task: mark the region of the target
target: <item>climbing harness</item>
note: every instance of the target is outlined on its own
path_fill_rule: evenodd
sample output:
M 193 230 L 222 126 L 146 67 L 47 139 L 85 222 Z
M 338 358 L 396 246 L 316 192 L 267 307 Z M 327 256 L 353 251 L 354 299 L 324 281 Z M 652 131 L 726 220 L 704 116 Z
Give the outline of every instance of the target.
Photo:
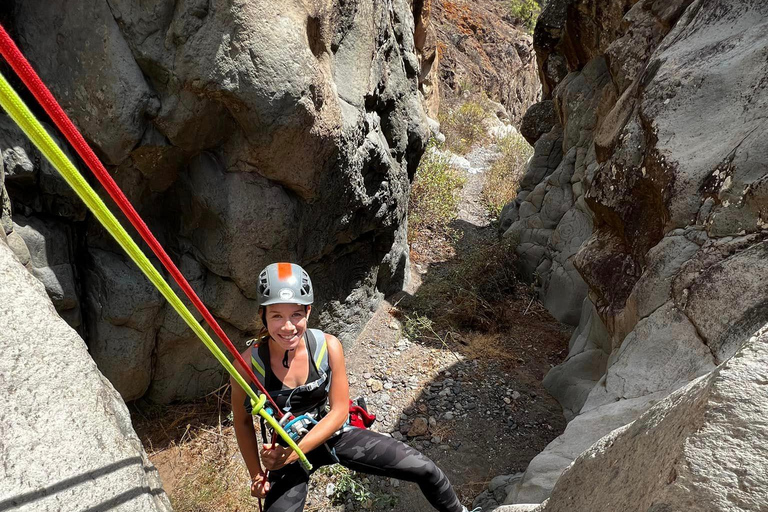
M 257 413 L 298 455 L 300 463 L 309 472 L 312 466 L 294 441 L 264 406 L 268 400 L 275 406 L 271 412 L 281 418 L 282 414 L 226 335 L 148 228 L 75 127 L 2 26 L 0 24 L 0 52 L 29 89 L 123 212 L 206 321 L 232 354 L 261 393 L 257 395 L 219 348 L 107 207 L 15 92 L 2 74 L 0 74 L 0 104 L 14 121 L 61 175 L 99 221 L 205 345 L 235 381 L 248 395 L 253 413 Z

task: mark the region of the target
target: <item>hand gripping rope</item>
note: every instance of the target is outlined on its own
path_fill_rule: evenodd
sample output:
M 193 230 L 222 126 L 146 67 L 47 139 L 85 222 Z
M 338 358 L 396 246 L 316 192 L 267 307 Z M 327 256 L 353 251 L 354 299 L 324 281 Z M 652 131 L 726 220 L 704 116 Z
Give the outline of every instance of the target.
M 258 413 L 277 434 L 296 452 L 303 467 L 310 471 L 312 466 L 297 445 L 272 416 L 264 408 L 268 395 L 245 362 L 151 233 L 93 153 L 77 130 L 61 109 L 10 39 L 4 29 L 0 25 L 0 51 L 4 55 L 27 84 L 29 80 L 38 87 L 30 88 L 58 126 L 64 125 L 67 129 L 62 129 L 69 141 L 76 140 L 73 144 L 81 156 L 85 153 L 89 158 L 83 157 L 110 193 L 118 196 L 115 200 L 132 223 L 142 235 L 146 233 L 152 242 L 144 238 L 196 307 L 262 392 L 259 397 L 223 353 L 122 226 L 21 100 L 1 73 L 0 76 L 0 104 L 85 203 L 88 208 L 160 292 L 250 398 L 254 414 Z M 281 411 L 275 406 L 276 415 Z

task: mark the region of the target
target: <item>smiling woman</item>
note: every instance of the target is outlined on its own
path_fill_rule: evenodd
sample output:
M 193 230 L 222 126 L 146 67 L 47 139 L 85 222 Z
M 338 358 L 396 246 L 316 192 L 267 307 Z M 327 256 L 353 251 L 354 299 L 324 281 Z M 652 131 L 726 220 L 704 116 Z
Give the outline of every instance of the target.
M 299 446 L 309 459 L 314 469 L 336 463 L 357 471 L 416 482 L 435 509 L 444 512 L 465 512 L 445 474 L 429 459 L 409 446 L 390 437 L 349 424 L 349 391 L 342 345 L 336 337 L 308 327 L 314 293 L 309 275 L 297 264 L 277 263 L 268 266 L 260 273 L 258 290 L 260 313 L 264 328 L 254 344 L 241 355 L 251 362 L 253 372 L 285 414 L 286 430 L 294 422 L 303 422 L 301 428 L 294 430 Z M 241 388 L 232 386 L 232 401 L 235 431 L 239 447 L 251 476 L 251 495 L 265 499 L 265 510 L 270 512 L 303 510 L 310 475 L 297 463 L 297 454 L 285 446 L 267 442 L 264 424 L 261 428 L 264 445 L 259 452 L 254 423 L 249 411 L 250 402 Z M 238 370 L 246 378 L 247 372 L 241 366 Z

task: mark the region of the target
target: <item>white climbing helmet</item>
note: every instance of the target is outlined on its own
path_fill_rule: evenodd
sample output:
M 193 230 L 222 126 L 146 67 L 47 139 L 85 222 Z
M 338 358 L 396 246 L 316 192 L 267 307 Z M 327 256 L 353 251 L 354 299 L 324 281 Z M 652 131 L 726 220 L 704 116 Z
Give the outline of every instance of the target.
M 260 307 L 275 304 L 292 304 L 309 305 L 314 302 L 314 296 L 312 284 L 308 274 L 301 266 L 291 263 L 274 263 L 269 265 L 259 274 L 258 287 L 258 302 Z

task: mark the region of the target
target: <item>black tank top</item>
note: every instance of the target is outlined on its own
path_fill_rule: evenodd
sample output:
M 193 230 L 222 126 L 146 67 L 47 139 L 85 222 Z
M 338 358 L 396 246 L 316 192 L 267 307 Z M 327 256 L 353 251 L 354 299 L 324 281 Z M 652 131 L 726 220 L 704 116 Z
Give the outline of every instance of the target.
M 307 355 L 309 370 L 307 379 L 304 385 L 293 388 L 286 387 L 273 372 L 271 368 L 268 342 L 261 343 L 257 348 L 260 359 L 264 362 L 265 378 L 265 387 L 271 397 L 284 412 L 290 412 L 296 416 L 309 412 L 320 411 L 326 405 L 331 374 L 330 367 L 326 373 L 319 370 L 315 362 L 315 356 L 305 334 L 304 339 Z

